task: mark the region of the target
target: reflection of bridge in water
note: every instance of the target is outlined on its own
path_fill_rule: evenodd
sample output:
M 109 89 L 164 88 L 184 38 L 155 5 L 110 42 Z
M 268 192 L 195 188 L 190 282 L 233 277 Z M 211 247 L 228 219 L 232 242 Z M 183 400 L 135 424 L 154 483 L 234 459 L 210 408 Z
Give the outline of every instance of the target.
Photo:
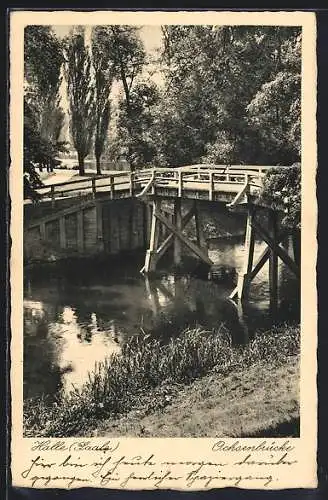
M 220 330 L 220 325 L 226 328 L 233 344 L 243 344 L 248 342 L 250 334 L 249 326 L 245 320 L 245 305 L 240 300 L 237 303 L 230 299 L 221 299 L 216 301 L 215 306 L 215 310 L 211 310 L 211 305 L 206 302 L 206 298 L 200 291 L 199 295 L 187 293 L 190 277 L 188 276 L 169 276 L 165 283 L 161 280 L 150 280 L 146 274 L 145 279 L 145 284 L 147 296 L 150 303 L 155 323 L 164 311 L 172 305 L 177 311 L 180 307 L 187 326 L 190 325 L 190 319 L 194 318 L 198 326 L 207 330 L 212 328 L 216 331 Z
M 200 211 L 203 203 L 211 204 L 215 210 L 220 206 L 243 209 L 247 214 L 245 237 L 245 262 L 236 287 L 230 297 L 247 298 L 250 284 L 265 263 L 269 260 L 269 281 L 272 306 L 277 305 L 278 289 L 278 257 L 299 277 L 299 255 L 294 244 L 294 259 L 292 259 L 281 244 L 291 233 L 279 228 L 280 213 L 258 204 L 257 199 L 261 191 L 266 170 L 272 167 L 248 166 L 227 166 L 197 165 L 188 167 L 148 169 L 136 172 L 119 172 L 108 175 L 89 177 L 43 187 L 38 190 L 44 210 L 41 216 L 33 218 L 33 208 L 29 210 L 32 218 L 26 226 L 27 233 L 36 230 L 42 240 L 50 242 L 55 239 L 62 250 L 76 245 L 78 252 L 105 250 L 109 247 L 118 251 L 148 246 L 142 271 L 146 274 L 156 271 L 160 259 L 173 247 L 173 259 L 176 266 L 181 266 L 183 247 L 207 265 L 212 266 L 200 221 Z M 255 236 L 263 240 L 267 246 L 256 262 L 253 262 Z M 185 229 L 193 219 L 196 240 L 186 236 Z M 142 214 L 138 216 L 141 200 L 143 204 Z M 168 211 L 167 202 L 174 208 Z M 133 203 L 138 200 L 138 205 Z

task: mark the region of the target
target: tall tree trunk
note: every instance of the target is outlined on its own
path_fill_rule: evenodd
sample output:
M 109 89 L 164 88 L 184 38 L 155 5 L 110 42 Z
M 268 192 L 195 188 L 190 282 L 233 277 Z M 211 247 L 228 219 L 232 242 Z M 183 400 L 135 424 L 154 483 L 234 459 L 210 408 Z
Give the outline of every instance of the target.
M 78 157 L 79 171 L 79 175 L 83 176 L 84 174 L 85 176 L 84 160 L 84 156 L 79 153 L 78 152 Z

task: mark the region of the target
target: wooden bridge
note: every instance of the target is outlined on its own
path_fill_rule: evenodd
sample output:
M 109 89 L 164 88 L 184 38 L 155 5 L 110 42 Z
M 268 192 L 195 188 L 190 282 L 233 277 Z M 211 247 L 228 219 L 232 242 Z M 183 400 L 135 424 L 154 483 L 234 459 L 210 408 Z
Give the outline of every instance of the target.
M 60 239 L 65 246 L 67 240 L 64 229 L 65 216 L 75 210 L 81 210 L 85 207 L 100 200 L 139 199 L 146 204 L 148 215 L 148 247 L 145 258 L 145 263 L 141 271 L 146 274 L 156 270 L 157 263 L 173 244 L 174 263 L 180 266 L 182 255 L 182 246 L 186 247 L 195 255 L 210 267 L 213 263 L 209 257 L 206 243 L 199 219 L 199 205 L 201 201 L 225 203 L 231 210 L 240 205 L 248 212 L 245 236 L 245 265 L 237 286 L 230 297 L 247 298 L 249 285 L 268 259 L 269 261 L 269 281 L 273 305 L 277 303 L 278 277 L 278 256 L 299 278 L 299 261 L 298 252 L 294 250 L 294 261 L 280 244 L 290 234 L 285 231 L 279 231 L 279 214 L 271 209 L 257 205 L 256 200 L 263 186 L 263 179 L 268 169 L 275 168 L 266 166 L 222 165 L 210 165 L 202 164 L 177 168 L 161 168 L 147 169 L 135 172 L 116 172 L 105 175 L 82 178 L 39 188 L 41 202 L 48 202 L 54 210 L 47 220 L 58 219 L 62 235 Z M 266 242 L 267 247 L 258 260 L 253 263 L 255 234 Z M 196 242 L 189 239 L 183 231 L 193 217 L 195 221 Z M 81 202 L 77 207 L 61 210 L 62 201 L 78 198 Z M 28 229 L 39 225 L 40 233 L 44 235 L 44 226 L 45 222 L 44 217 L 29 225 Z M 268 224 L 265 228 L 256 215 L 264 209 L 267 213 Z M 192 200 L 188 210 L 183 213 L 183 200 Z M 174 211 L 168 212 L 165 200 L 172 200 Z M 81 219 L 77 218 L 78 230 L 81 234 Z

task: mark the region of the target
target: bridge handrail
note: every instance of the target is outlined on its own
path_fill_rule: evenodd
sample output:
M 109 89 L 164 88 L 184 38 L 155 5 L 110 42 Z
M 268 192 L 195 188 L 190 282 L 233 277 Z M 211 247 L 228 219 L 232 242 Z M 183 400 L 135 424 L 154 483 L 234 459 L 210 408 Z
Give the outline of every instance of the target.
M 264 171 L 273 167 L 269 166 L 241 166 L 237 165 L 223 166 L 208 164 L 202 164 L 175 168 L 162 167 L 143 169 L 135 172 L 121 171 L 108 174 L 70 180 L 60 183 L 51 184 L 40 187 L 37 191 L 46 199 L 50 198 L 54 202 L 56 198 L 60 198 L 73 192 L 80 196 L 87 192 L 92 193 L 93 198 L 98 193 L 110 192 L 112 198 L 116 189 L 120 192 L 126 188 L 132 196 L 139 196 L 149 191 L 150 186 L 154 185 L 162 188 L 166 186 L 177 190 L 178 196 L 182 196 L 183 189 L 194 189 L 192 184 L 198 184 L 200 189 L 208 189 L 210 200 L 213 196 L 213 192 L 217 190 L 217 184 L 242 184 L 246 182 L 253 187 L 261 188 Z
M 113 177 L 121 177 L 125 176 L 127 177 L 132 173 L 127 171 L 125 172 L 120 172 L 109 174 L 95 176 L 77 179 L 74 179 L 62 182 L 45 185 L 41 186 L 38 190 L 45 189 L 49 189 L 52 187 L 62 187 L 62 186 L 74 184 L 86 182 L 92 183 L 93 180 L 105 179 Z

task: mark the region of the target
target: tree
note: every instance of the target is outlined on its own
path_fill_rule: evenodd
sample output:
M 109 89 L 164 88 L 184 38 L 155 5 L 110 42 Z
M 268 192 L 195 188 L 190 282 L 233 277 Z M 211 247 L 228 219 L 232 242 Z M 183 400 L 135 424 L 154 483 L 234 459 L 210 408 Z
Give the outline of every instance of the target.
M 95 152 L 97 173 L 101 175 L 100 159 L 103 152 L 109 124 L 111 107 L 110 102 L 110 94 L 116 69 L 113 59 L 113 33 L 110 27 L 106 26 L 96 26 L 92 32 L 92 63 L 94 72 L 95 86 L 95 113 L 96 117 L 95 138 Z
M 134 169 L 133 160 L 134 153 L 132 145 L 133 131 L 134 126 L 132 118 L 133 114 L 131 94 L 136 77 L 141 73 L 145 60 L 145 53 L 143 45 L 138 32 L 138 28 L 130 26 L 111 26 L 112 36 L 112 59 L 117 71 L 117 77 L 121 82 L 123 87 L 125 99 L 124 112 L 127 116 L 126 125 L 127 134 L 130 139 L 128 143 L 126 156 L 132 170 Z
M 275 69 L 268 80 L 260 88 L 247 107 L 247 112 L 251 123 L 259 136 L 268 156 L 274 158 L 278 150 L 280 154 L 280 162 L 288 164 L 299 161 L 301 154 L 301 80 L 301 36 L 297 29 L 292 35 L 283 41 L 280 47 L 279 56 Z
M 162 29 L 163 37 L 162 64 L 166 85 L 158 134 L 159 158 L 178 165 L 202 161 L 218 163 L 280 163 L 297 161 L 300 133 L 299 125 L 300 99 L 300 76 L 299 29 L 291 27 L 209 26 L 167 26 Z M 275 124 L 272 108 L 280 110 Z
M 63 119 L 63 114 L 59 102 L 59 88 L 61 81 L 61 68 L 63 61 L 63 57 L 61 44 L 49 26 L 26 26 L 24 34 L 24 77 L 25 81 L 24 88 L 24 195 L 33 199 L 37 199 L 35 189 L 42 184 L 35 168 L 38 164 L 41 170 L 43 166 L 52 171 L 56 155 L 63 146 L 58 141 Z
M 119 117 L 117 127 L 118 131 L 117 136 L 118 147 L 115 149 L 122 150 L 125 146 L 129 155 L 130 165 L 133 170 L 150 164 L 154 158 L 156 153 L 156 146 L 152 132 L 156 118 L 156 107 L 159 101 L 159 93 L 155 83 L 138 82 L 130 93 L 128 107 L 126 100 L 121 100 L 119 107 Z
M 90 153 L 95 126 L 95 93 L 89 48 L 85 46 L 84 31 L 82 28 L 71 33 L 67 38 L 65 42 L 65 46 L 66 62 L 65 69 L 68 92 L 69 105 L 70 109 L 70 129 L 74 146 L 78 155 L 79 171 L 80 175 L 84 175 L 85 171 L 84 166 L 85 157 Z

